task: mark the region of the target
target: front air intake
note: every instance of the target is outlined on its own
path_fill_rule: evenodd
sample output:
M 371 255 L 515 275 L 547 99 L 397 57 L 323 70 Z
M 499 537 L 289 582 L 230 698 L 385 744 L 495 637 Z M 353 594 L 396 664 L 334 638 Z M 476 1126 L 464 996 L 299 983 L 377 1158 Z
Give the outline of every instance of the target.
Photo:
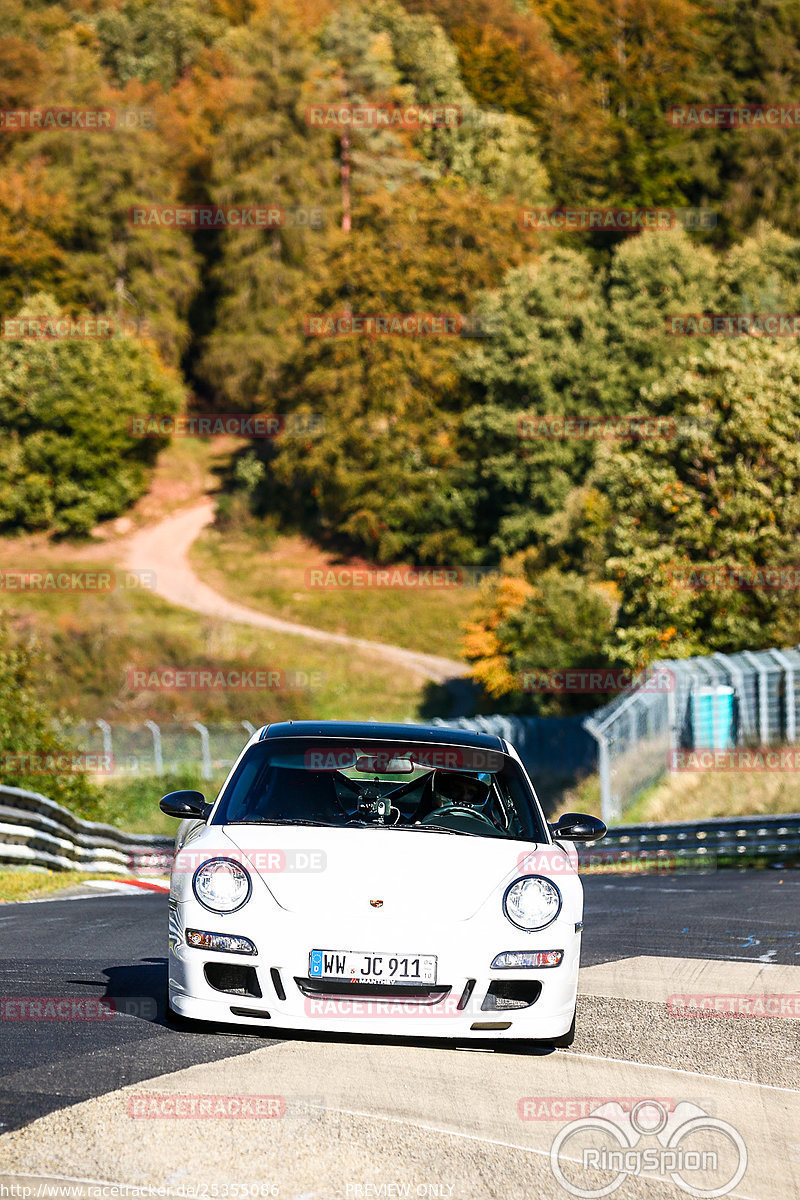
M 526 981 L 496 980 L 491 983 L 481 1006 L 481 1011 L 503 1011 L 526 1008 L 535 1003 L 541 993 L 542 985 L 540 981 Z
M 251 966 L 214 962 L 205 963 L 204 972 L 206 980 L 213 989 L 232 995 L 262 998 L 262 993 L 255 969 Z

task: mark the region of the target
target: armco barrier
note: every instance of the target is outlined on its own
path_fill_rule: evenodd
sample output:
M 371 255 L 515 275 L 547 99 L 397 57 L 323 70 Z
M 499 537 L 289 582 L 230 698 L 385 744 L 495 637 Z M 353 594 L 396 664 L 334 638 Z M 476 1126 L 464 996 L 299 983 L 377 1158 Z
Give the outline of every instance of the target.
M 586 865 L 607 859 L 609 863 L 621 865 L 626 862 L 658 865 L 659 860 L 672 861 L 678 870 L 690 864 L 700 868 L 705 861 L 709 867 L 737 865 L 737 861 L 757 859 L 772 864 L 800 863 L 800 813 L 774 816 L 708 818 L 704 820 L 612 826 L 601 841 L 580 850 L 579 857 Z
M 60 805 L 40 794 L 0 784 L 0 864 L 49 868 L 55 870 L 140 872 L 168 870 L 172 857 L 173 839 L 165 836 L 125 833 L 111 826 L 82 820 Z
M 44 867 L 54 870 L 168 872 L 173 856 L 174 839 L 164 836 L 125 833 L 110 826 L 84 821 L 40 794 L 0 785 L 0 864 Z M 770 863 L 800 863 L 800 813 L 775 816 L 710 818 L 705 820 L 613 826 L 600 842 L 579 847 L 579 859 L 585 867 L 637 865 L 671 868 L 726 866 L 755 859 Z

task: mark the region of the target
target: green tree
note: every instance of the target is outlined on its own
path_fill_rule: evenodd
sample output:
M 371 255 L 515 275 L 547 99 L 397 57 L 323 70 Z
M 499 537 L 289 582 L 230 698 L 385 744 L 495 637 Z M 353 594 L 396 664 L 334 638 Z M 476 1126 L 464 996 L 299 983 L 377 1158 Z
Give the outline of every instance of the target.
M 0 340 L 0 530 L 41 529 L 61 534 L 86 534 L 99 521 L 118 514 L 144 491 L 162 439 L 137 436 L 129 430 L 129 419 L 150 413 L 175 414 L 181 407 L 184 391 L 175 376 L 161 362 L 153 346 L 126 335 L 105 340 Z M 19 317 L 56 318 L 62 314 L 51 297 L 37 295 L 19 312 Z
M 483 687 L 487 702 L 496 710 L 552 715 L 584 710 L 601 702 L 597 695 L 592 696 L 532 690 L 526 680 L 549 668 L 558 671 L 570 668 L 597 667 L 606 663 L 604 643 L 613 627 L 613 609 L 603 591 L 575 573 L 562 573 L 552 568 L 532 575 L 506 575 L 486 586 L 476 617 L 466 628 L 464 651 L 472 666 L 472 678 Z
M 322 273 L 327 234 L 338 218 L 336 179 L 328 132 L 306 125 L 303 109 L 313 101 L 313 83 L 318 66 L 310 34 L 284 5 L 265 3 L 249 24 L 232 29 L 220 43 L 236 85 L 225 116 L 225 133 L 216 143 L 208 189 L 209 198 L 218 205 L 319 209 L 323 223 L 306 227 L 289 223 L 281 228 L 230 228 L 204 246 L 210 262 L 208 281 L 215 300 L 212 329 L 200 349 L 196 370 L 204 386 L 215 393 L 219 403 L 243 411 L 271 409 L 278 369 L 302 337 L 300 294 Z
M 41 702 L 41 673 L 43 669 L 42 655 L 33 641 L 16 633 L 8 620 L 0 617 L 0 783 L 44 793 L 51 799 L 69 808 L 85 808 L 91 805 L 97 793 L 84 773 L 60 773 L 44 776 L 26 771 L 24 756 L 38 755 L 44 758 L 70 754 L 73 750 L 53 728 L 52 715 Z
M 322 537 L 342 537 L 359 550 L 387 562 L 407 554 L 422 562 L 473 562 L 479 553 L 474 540 L 473 515 L 456 482 L 460 466 L 455 437 L 458 413 L 468 401 L 467 386 L 456 365 L 464 340 L 459 337 L 346 337 L 305 337 L 278 377 L 275 393 L 290 410 L 304 409 L 322 414 L 325 434 L 312 441 L 282 438 L 268 464 L 261 504 Z M 300 311 L 312 314 L 438 313 L 472 314 L 476 293 L 499 282 L 508 262 L 523 256 L 526 239 L 515 226 L 515 206 L 490 202 L 460 187 L 439 186 L 436 190 L 408 189 L 361 202 L 352 236 L 340 235 L 332 250 L 327 274 Z
M 795 568 L 800 522 L 800 419 L 796 399 L 800 382 L 800 355 L 795 347 L 758 336 L 697 349 L 649 390 L 653 408 L 676 418 L 676 436 L 624 446 L 610 451 L 598 465 L 595 482 L 608 498 L 614 514 L 609 569 L 618 584 L 621 600 L 617 628 L 607 644 L 607 653 L 637 664 L 667 654 L 675 656 L 762 647 L 800 638 L 800 603 L 797 587 L 773 586 L 766 575 L 752 587 L 726 586 L 734 571 Z M 700 586 L 704 577 L 691 574 L 706 568 L 714 572 L 711 586 Z

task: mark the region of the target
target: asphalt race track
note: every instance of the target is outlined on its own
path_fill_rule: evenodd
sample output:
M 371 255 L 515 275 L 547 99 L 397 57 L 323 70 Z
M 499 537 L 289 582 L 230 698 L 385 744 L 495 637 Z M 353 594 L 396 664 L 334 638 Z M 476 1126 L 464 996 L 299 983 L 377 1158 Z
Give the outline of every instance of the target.
M 553 1174 L 549 1149 L 560 1130 L 607 1099 L 626 1107 L 656 1099 L 668 1113 L 685 1100 L 737 1130 L 747 1154 L 745 1175 L 727 1194 L 747 1198 L 800 1197 L 800 1020 L 775 1016 L 681 1017 L 672 1016 L 667 1001 L 674 993 L 800 996 L 800 871 L 765 871 L 666 876 L 585 876 L 586 908 L 577 1038 L 572 1049 L 549 1052 L 511 1045 L 495 1049 L 382 1038 L 276 1037 L 263 1033 L 176 1030 L 165 1022 L 166 896 L 147 893 L 38 902 L 0 906 L 2 999 L 113 997 L 118 1013 L 96 1020 L 0 1021 L 0 1197 L 92 1196 L 90 1180 L 152 1189 L 130 1194 L 228 1199 L 267 1195 L 319 1200 L 408 1196 L 453 1200 L 581 1195 L 597 1184 L 565 1149 L 564 1183 Z M 136 1096 L 280 1096 L 282 1119 L 135 1119 Z M 675 1197 L 693 1193 L 657 1171 L 627 1167 L 612 1196 Z

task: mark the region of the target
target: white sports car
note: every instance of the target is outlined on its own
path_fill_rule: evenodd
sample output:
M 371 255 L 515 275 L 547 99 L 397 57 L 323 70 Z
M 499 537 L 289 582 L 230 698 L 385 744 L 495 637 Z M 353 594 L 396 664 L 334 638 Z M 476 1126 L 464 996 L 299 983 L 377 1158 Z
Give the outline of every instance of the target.
M 564 1047 L 573 1041 L 584 896 L 573 842 L 602 838 L 606 827 L 594 817 L 569 814 L 549 828 L 532 784 L 513 746 L 496 736 L 424 726 L 305 721 L 272 724 L 255 733 L 238 758 L 213 805 L 198 792 L 175 792 L 161 799 L 161 810 L 180 819 L 170 897 L 169 1006 L 180 1018 L 282 1029 L 477 1039 L 525 1039 Z

